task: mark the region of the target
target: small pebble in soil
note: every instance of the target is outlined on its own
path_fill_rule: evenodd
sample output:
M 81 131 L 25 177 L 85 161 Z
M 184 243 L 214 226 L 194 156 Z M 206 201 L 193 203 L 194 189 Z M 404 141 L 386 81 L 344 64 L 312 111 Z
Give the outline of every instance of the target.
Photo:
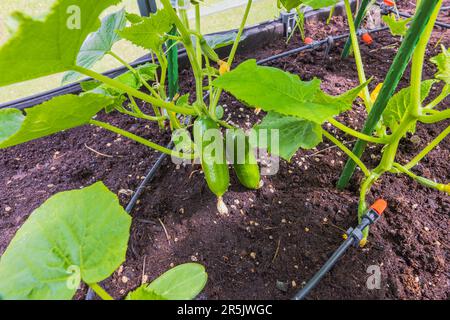
M 54 186 L 54 184 L 48 184 L 47 187 L 49 188 L 53 188 Z
M 142 277 L 142 283 L 147 283 L 149 278 L 148 275 L 144 274 Z
M 427 232 L 430 230 L 428 226 L 427 228 L 425 225 L 424 230 Z
M 311 230 L 307 227 L 306 226 L 304 230 L 306 231 L 304 232 L 309 232 Z
M 281 223 L 286 223 L 286 219 L 283 218 L 281 221 Z
M 296 288 L 297 286 L 296 282 L 294 281 L 296 280 L 292 280 L 291 284 L 293 288 Z
M 121 280 L 123 283 L 127 283 L 129 280 L 129 278 L 125 276 L 122 276 Z
M 192 255 L 191 257 L 191 261 L 196 262 L 198 261 L 198 258 L 196 256 Z
M 117 273 L 119 275 L 121 275 L 123 271 L 123 267 L 124 269 L 123 265 L 121 265 L 118 270 Z
M 287 292 L 288 290 L 288 284 L 287 282 L 283 282 L 278 280 L 276 282 L 276 288 L 281 291 L 283 292 Z
M 5 208 L 5 212 L 9 212 L 13 209 L 9 206 L 6 206 Z
M 251 252 L 250 255 L 251 258 L 256 259 L 256 253 L 255 252 Z

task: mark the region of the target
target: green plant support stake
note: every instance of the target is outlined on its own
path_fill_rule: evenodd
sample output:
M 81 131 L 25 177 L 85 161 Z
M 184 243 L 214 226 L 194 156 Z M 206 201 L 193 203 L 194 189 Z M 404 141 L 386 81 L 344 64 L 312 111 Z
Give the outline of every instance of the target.
M 364 19 L 366 15 L 368 10 L 372 4 L 374 0 L 362 0 L 361 4 L 356 16 L 355 21 L 355 26 L 356 30 L 358 30 Z M 342 58 L 347 58 L 350 52 L 350 50 L 352 46 L 351 41 L 351 37 L 349 36 L 345 45 L 343 51 L 341 55 Z
M 167 47 L 170 48 L 167 55 L 168 61 L 168 82 L 169 98 L 172 99 L 178 93 L 179 89 L 179 84 L 178 79 L 179 75 L 178 66 L 178 47 L 173 40 L 167 40 Z M 176 35 L 177 31 L 176 27 L 174 26 L 170 33 L 172 35 Z
M 425 29 L 434 10 L 439 0 L 428 0 L 426 1 L 421 1 L 410 27 L 400 48 L 389 70 L 383 86 L 373 106 L 362 131 L 363 134 L 371 135 L 380 119 L 385 109 L 390 98 L 392 97 L 405 70 L 410 61 L 416 46 L 422 34 Z M 347 185 L 354 172 L 356 165 L 354 161 L 349 159 L 346 164 L 337 185 L 338 189 L 344 189 Z M 358 140 L 353 148 L 353 152 L 357 157 L 361 157 L 367 144 L 366 141 Z

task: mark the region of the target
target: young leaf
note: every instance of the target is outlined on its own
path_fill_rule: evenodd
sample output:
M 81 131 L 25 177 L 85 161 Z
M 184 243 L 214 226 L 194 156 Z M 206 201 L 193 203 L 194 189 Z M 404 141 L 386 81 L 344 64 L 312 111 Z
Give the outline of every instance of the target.
M 32 108 L 26 109 L 26 117 L 20 117 L 17 112 L 10 109 L 0 109 L 0 127 L 4 127 L 9 128 L 5 131 L 8 135 L 0 135 L 0 149 L 12 146 L 50 135 L 60 131 L 87 124 L 91 118 L 103 108 L 111 103 L 111 98 L 91 93 L 80 96 L 72 95 L 67 95 L 56 97 L 42 104 Z
M 120 2 L 120 0 L 58 0 L 54 4 L 50 13 L 42 20 L 31 18 L 19 13 L 15 14 L 16 19 L 20 24 L 15 35 L 0 48 L 0 69 L 2 73 L 0 80 L 0 87 L 15 83 L 70 70 L 74 66 L 77 55 L 83 42 L 88 34 L 98 29 L 99 25 L 98 17 L 103 10 Z
M 321 124 L 331 117 L 351 108 L 352 103 L 364 86 L 369 83 L 366 83 L 355 88 L 340 96 L 330 96 L 322 92 L 320 86 L 321 82 L 318 78 L 307 82 L 303 81 L 297 76 L 272 67 L 267 67 L 257 66 L 256 60 L 248 60 L 239 65 L 236 69 L 221 76 L 213 81 L 213 85 L 229 92 L 239 99 L 245 102 L 251 106 L 256 106 L 266 111 L 275 111 L 285 115 L 294 116 Z
M 195 263 L 187 263 L 185 264 L 179 265 L 168 271 L 149 284 L 146 284 L 140 287 L 136 290 L 128 294 L 126 300 L 190 300 L 196 297 L 203 289 L 206 284 L 207 278 L 207 273 L 202 265 Z
M 125 9 L 122 9 L 117 12 L 111 14 L 107 16 L 102 20 L 100 29 L 94 33 L 90 34 L 83 44 L 78 54 L 76 64 L 79 66 L 89 69 L 98 61 L 102 59 L 109 50 L 110 52 L 113 46 L 120 38 L 116 31 L 117 30 L 122 30 L 126 24 Z M 78 72 L 70 71 L 64 75 L 62 83 L 70 82 L 78 80 L 81 76 Z
M 7 299 L 71 299 L 75 293 L 81 280 L 87 283 L 97 283 L 109 277 L 125 259 L 131 222 L 131 218 L 120 205 L 117 196 L 110 191 L 100 182 L 81 190 L 68 191 L 56 194 L 35 210 L 16 234 L 0 260 L 0 295 Z
M 435 78 L 443 81 L 447 84 L 450 84 L 450 49 L 446 49 L 442 44 L 442 53 L 430 59 L 430 61 L 436 65 L 439 71 L 435 74 Z
M 254 129 L 257 130 L 266 129 L 268 136 L 267 141 L 270 142 L 271 140 L 270 134 L 272 129 L 278 130 L 279 138 L 279 143 L 277 155 L 286 160 L 289 161 L 299 148 L 310 149 L 318 145 L 322 140 L 322 129 L 320 125 L 311 121 L 306 120 L 295 117 L 287 116 L 274 112 L 269 112 L 260 124 L 255 126 Z M 273 152 L 270 143 L 268 147 L 269 152 Z
M 383 114 L 383 123 L 393 131 L 399 126 L 402 119 L 410 104 L 411 92 L 411 87 L 408 87 L 401 90 L 397 93 L 390 99 L 386 108 Z M 423 102 L 429 94 L 430 91 L 433 84 L 436 83 L 436 80 L 426 80 L 422 82 L 421 89 L 421 102 Z M 414 133 L 415 131 L 415 126 L 410 128 L 409 132 Z
M 149 49 L 158 53 L 160 48 L 165 41 L 165 35 L 173 28 L 173 22 L 171 17 L 164 8 L 155 13 L 149 16 L 151 17 L 143 17 L 141 23 L 135 24 L 120 31 L 118 33 L 121 37 L 145 49 Z
M 392 15 L 386 15 L 382 17 L 383 21 L 387 24 L 393 36 L 405 36 L 408 29 L 408 23 L 413 19 L 411 18 L 404 19 L 400 18 L 397 21 L 395 14 L 390 14 Z

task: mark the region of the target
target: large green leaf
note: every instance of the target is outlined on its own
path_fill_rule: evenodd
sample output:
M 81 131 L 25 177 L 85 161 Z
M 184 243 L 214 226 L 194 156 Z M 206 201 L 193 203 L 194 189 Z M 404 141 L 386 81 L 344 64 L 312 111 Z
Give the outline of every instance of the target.
M 24 119 L 24 115 L 20 110 L 14 109 L 4 109 L 0 111 L 0 143 L 19 130 L 22 123 Z
M 64 130 L 87 124 L 91 118 L 103 108 L 111 103 L 111 98 L 93 93 L 80 96 L 72 95 L 67 95 L 56 97 L 42 104 L 32 108 L 26 109 L 26 117 L 20 117 L 17 112 L 10 109 L 0 109 L 0 127 L 6 126 L 8 128 L 0 137 L 0 149 L 12 146 L 43 137 Z
M 3 86 L 52 74 L 70 70 L 75 63 L 77 55 L 87 35 L 97 29 L 100 24 L 98 17 L 105 8 L 117 4 L 121 0 L 57 0 L 53 6 L 51 11 L 43 20 L 31 18 L 19 13 L 15 13 L 15 18 L 19 25 L 14 35 L 0 50 L 0 86 Z
M 165 9 L 160 9 L 157 13 L 153 14 L 149 17 L 143 17 L 141 22 L 130 26 L 118 32 L 121 37 L 128 40 L 136 45 L 144 48 L 145 49 L 149 49 L 155 52 L 159 52 L 160 47 L 162 46 L 166 39 L 165 35 L 173 28 L 173 22 L 170 15 Z
M 401 90 L 397 93 L 390 99 L 386 108 L 383 114 L 383 123 L 393 131 L 397 129 L 401 122 L 401 121 L 409 107 L 411 102 L 411 87 L 408 87 Z M 421 102 L 423 102 L 429 94 L 432 86 L 437 80 L 427 80 L 422 82 L 421 89 Z M 408 130 L 412 133 L 415 132 L 415 125 Z
M 295 116 L 321 124 L 331 117 L 351 108 L 352 102 L 357 96 L 366 83 L 339 96 L 333 97 L 322 92 L 320 87 L 321 81 L 317 78 L 307 82 L 303 81 L 297 76 L 273 67 L 269 67 L 257 66 L 256 60 L 248 60 L 240 65 L 234 70 L 214 80 L 213 85 L 229 92 L 237 98 L 254 107 L 259 107 L 266 111 L 274 111 L 286 115 Z
M 84 42 L 78 54 L 76 64 L 79 66 L 89 69 L 98 61 L 102 59 L 108 52 L 112 50 L 113 45 L 121 38 L 116 32 L 116 30 L 121 30 L 125 27 L 126 23 L 125 9 L 122 9 L 117 12 L 111 14 L 107 16 L 102 20 L 100 29 L 88 36 L 88 37 Z M 81 76 L 78 72 L 70 71 L 64 75 L 62 82 L 64 83 L 78 80 Z
M 314 9 L 318 9 L 330 6 L 336 5 L 336 3 L 340 1 L 338 0 L 280 0 L 280 1 L 284 8 L 285 8 L 289 11 L 290 10 L 297 7 L 302 4 L 305 5 L 312 7 Z
M 284 159 L 289 161 L 299 148 L 310 149 L 318 145 L 322 140 L 322 129 L 320 125 L 311 121 L 306 120 L 295 117 L 287 116 L 274 112 L 269 112 L 265 117 L 262 122 L 254 127 L 255 130 L 267 129 L 267 141 L 271 142 L 271 130 L 278 130 L 279 144 L 277 148 L 272 148 L 271 144 L 269 143 L 268 148 L 269 151 L 278 155 Z
M 189 300 L 195 298 L 203 289 L 206 284 L 207 278 L 207 273 L 202 265 L 194 263 L 187 263 L 175 267 L 168 271 L 149 284 L 145 284 L 134 291 L 129 293 L 126 299 L 129 300 Z
M 443 80 L 446 84 L 450 84 L 450 49 L 446 49 L 442 44 L 442 53 L 441 53 L 429 60 L 436 65 L 438 69 L 438 71 L 435 75 L 436 79 Z
M 75 293 L 81 280 L 89 284 L 99 282 L 107 278 L 118 268 L 125 258 L 131 222 L 131 218 L 120 205 L 117 197 L 112 193 L 100 182 L 84 189 L 59 193 L 50 198 L 40 207 L 34 211 L 15 236 L 0 260 L 0 295 L 7 299 L 71 299 Z
M 387 24 L 390 30 L 392 35 L 397 36 L 405 36 L 408 29 L 408 23 L 413 19 L 411 18 L 403 19 L 401 18 L 397 19 L 394 13 L 390 15 L 386 15 L 382 17 L 383 21 Z

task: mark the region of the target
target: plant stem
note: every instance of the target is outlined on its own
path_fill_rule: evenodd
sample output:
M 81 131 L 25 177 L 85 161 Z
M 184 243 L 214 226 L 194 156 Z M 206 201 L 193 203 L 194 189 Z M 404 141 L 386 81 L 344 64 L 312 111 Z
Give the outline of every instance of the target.
M 120 135 L 128 138 L 163 153 L 182 159 L 186 159 L 190 160 L 195 159 L 195 154 L 186 154 L 174 151 L 159 145 L 129 132 L 109 124 L 100 121 L 94 120 L 90 120 L 90 123 L 97 126 Z
M 238 33 L 234 42 L 227 62 L 231 69 L 231 67 L 236 53 L 239 45 L 240 44 L 240 40 L 242 36 L 249 14 L 252 4 L 252 0 L 248 0 L 244 15 L 241 21 L 241 24 Z
M 429 124 L 438 122 L 450 118 L 450 109 L 446 109 L 446 110 L 439 112 L 436 113 L 431 115 L 427 115 L 419 116 L 419 118 L 418 118 L 420 122 L 427 123 Z
M 449 126 L 443 131 L 432 141 L 415 157 L 407 164 L 403 167 L 409 170 L 419 163 L 423 158 L 441 142 L 446 136 L 450 134 L 450 126 Z
M 131 95 L 154 105 L 171 111 L 187 115 L 194 115 L 196 114 L 194 110 L 189 108 L 178 106 L 172 103 L 167 102 L 153 97 L 138 90 L 128 86 L 121 82 L 85 68 L 77 66 L 73 66 L 72 70 L 79 72 L 104 83 L 112 87 L 118 88 Z
M 109 51 L 108 54 L 115 58 L 115 59 L 121 63 L 137 77 L 142 83 L 156 98 L 160 98 L 160 97 L 156 91 L 143 79 L 137 70 L 130 65 L 124 60 L 112 51 Z
M 108 293 L 100 286 L 96 283 L 92 283 L 94 284 L 88 284 L 89 287 L 103 300 L 114 300 L 112 296 Z
M 248 0 L 246 8 L 242 19 L 241 24 L 234 42 L 227 62 L 230 68 L 231 68 L 236 53 L 246 24 L 251 7 L 252 3 L 252 0 Z M 223 91 L 220 87 L 214 95 L 212 107 L 213 108 L 215 109 L 219 101 L 221 95 Z
M 434 108 L 447 97 L 450 93 L 450 85 L 448 84 L 446 84 L 443 88 L 440 94 L 432 101 L 425 107 L 422 109 L 426 110 L 430 110 Z
M 354 54 L 355 61 L 357 68 L 360 84 L 366 83 L 367 81 L 364 70 L 361 54 L 359 46 L 358 38 L 353 18 L 353 14 L 351 8 L 349 0 L 345 0 L 345 7 L 350 31 L 350 35 L 352 42 L 352 46 Z M 366 85 L 363 90 L 363 97 L 364 103 L 366 107 L 367 112 L 370 112 L 372 105 L 369 89 Z
M 426 50 L 431 35 L 434 28 L 434 24 L 440 11 L 440 9 L 443 0 L 440 0 L 436 6 L 430 18 L 430 21 L 427 25 L 419 41 L 415 50 L 412 58 L 411 77 L 411 87 L 410 91 L 411 96 L 410 99 L 411 103 L 408 109 L 411 115 L 415 117 L 418 117 L 420 113 L 421 103 L 421 95 L 422 73 L 424 62 Z
M 196 32 L 199 34 L 201 34 L 201 23 L 200 6 L 201 5 L 197 4 L 195 6 L 195 14 Z M 202 51 L 199 37 L 196 37 L 196 52 L 197 60 L 199 65 L 202 66 L 203 61 L 202 56 Z
M 339 129 L 346 133 L 355 137 L 362 140 L 375 143 L 381 144 L 385 144 L 388 140 L 385 138 L 379 138 L 367 135 L 360 132 L 352 129 L 346 126 L 337 120 L 331 117 L 328 121 L 334 126 Z
M 420 176 L 418 176 L 401 165 L 397 163 L 393 163 L 393 167 L 398 170 L 398 171 L 407 175 L 422 185 L 426 187 L 432 188 L 438 190 L 442 192 L 447 192 L 448 194 L 448 185 L 442 184 Z
M 366 177 L 370 175 L 370 172 L 361 160 L 352 153 L 350 149 L 349 149 L 342 143 L 332 135 L 325 130 L 323 130 L 323 135 L 332 142 L 338 147 L 352 159 L 354 160 L 361 169 Z

